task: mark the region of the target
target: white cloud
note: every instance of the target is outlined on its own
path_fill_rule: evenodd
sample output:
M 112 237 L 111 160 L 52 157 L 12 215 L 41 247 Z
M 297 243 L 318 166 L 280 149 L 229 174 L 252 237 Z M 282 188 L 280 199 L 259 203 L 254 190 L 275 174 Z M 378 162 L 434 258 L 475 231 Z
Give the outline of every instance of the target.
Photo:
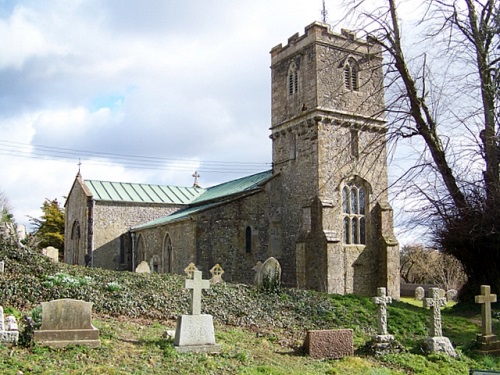
M 304 27 L 320 17 L 321 4 L 311 4 L 310 0 L 258 0 L 202 2 L 191 0 L 119 0 L 38 1 L 18 0 L 0 12 L 0 39 L 10 41 L 0 47 L 0 153 L 6 148 L 4 141 L 22 143 L 23 155 L 2 155 L 0 162 L 2 173 L 0 188 L 13 204 L 16 220 L 23 221 L 27 215 L 37 216 L 45 198 L 64 200 L 78 170 L 78 158 L 81 162 L 83 178 L 191 186 L 193 171 L 200 170 L 200 184 L 205 187 L 251 173 L 244 169 L 234 173 L 214 172 L 205 161 L 270 163 L 271 159 L 271 143 L 268 137 L 270 124 L 270 49 L 297 32 L 304 33 Z M 49 160 L 32 153 L 31 145 L 125 155 L 139 155 L 157 158 L 164 169 L 132 168 L 114 158 L 103 159 L 76 154 L 66 160 Z M 332 18 L 337 1 L 330 0 Z M 262 164 L 262 170 L 269 169 L 268 165 Z

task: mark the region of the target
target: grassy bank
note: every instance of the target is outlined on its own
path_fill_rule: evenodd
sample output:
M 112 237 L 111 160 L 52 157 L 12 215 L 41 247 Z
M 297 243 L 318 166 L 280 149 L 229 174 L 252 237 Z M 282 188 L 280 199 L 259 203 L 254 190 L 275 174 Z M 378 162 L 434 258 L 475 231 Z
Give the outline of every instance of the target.
M 183 278 L 175 275 L 146 275 L 53 264 L 36 253 L 3 245 L 0 249 L 0 258 L 5 261 L 5 274 L 0 274 L 1 306 L 18 310 L 18 316 L 31 314 L 39 309 L 40 302 L 60 298 L 75 298 L 93 302 L 95 315 L 94 324 L 99 329 L 102 346 L 96 350 L 80 347 L 57 349 L 36 346 L 0 347 L 0 373 L 5 374 L 194 374 L 467 374 L 470 368 L 493 369 L 500 371 L 500 359 L 475 354 L 472 345 L 479 331 L 479 306 L 456 306 L 443 310 L 443 330 L 457 348 L 459 356 L 453 359 L 440 355 L 426 355 L 422 348 L 422 341 L 428 334 L 429 312 L 421 307 L 396 301 L 388 307 L 389 318 L 388 329 L 404 348 L 402 353 L 374 357 L 366 351 L 365 345 L 376 332 L 376 309 L 370 298 L 354 296 L 340 296 L 285 288 L 279 294 L 262 294 L 249 286 L 225 283 L 216 285 L 203 295 L 204 312 L 214 315 L 217 342 L 222 345 L 222 353 L 217 355 L 179 354 L 175 352 L 171 339 L 165 335 L 166 330 L 175 329 L 175 317 L 188 311 L 189 293 L 183 289 Z M 301 345 L 308 329 L 353 328 L 356 356 L 339 360 L 314 360 L 302 354 Z M 496 318 L 494 331 L 499 333 L 500 325 Z

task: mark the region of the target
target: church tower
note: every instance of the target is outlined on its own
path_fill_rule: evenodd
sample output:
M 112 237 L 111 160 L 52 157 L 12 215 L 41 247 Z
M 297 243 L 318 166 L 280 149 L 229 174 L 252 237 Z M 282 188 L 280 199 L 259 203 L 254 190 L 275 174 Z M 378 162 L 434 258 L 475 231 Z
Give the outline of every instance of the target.
M 375 295 L 376 287 L 386 287 L 389 295 L 399 298 L 399 248 L 393 233 L 392 210 L 388 203 L 387 189 L 386 126 L 384 116 L 384 98 L 381 48 L 370 40 L 357 39 L 353 33 L 342 29 L 341 35 L 332 33 L 328 25 L 316 22 L 305 28 L 305 35 L 294 34 L 285 46 L 279 45 L 271 49 L 272 65 L 272 116 L 271 137 L 273 144 L 273 171 L 279 178 L 279 210 L 270 223 L 279 222 L 284 280 L 289 285 L 341 294 Z

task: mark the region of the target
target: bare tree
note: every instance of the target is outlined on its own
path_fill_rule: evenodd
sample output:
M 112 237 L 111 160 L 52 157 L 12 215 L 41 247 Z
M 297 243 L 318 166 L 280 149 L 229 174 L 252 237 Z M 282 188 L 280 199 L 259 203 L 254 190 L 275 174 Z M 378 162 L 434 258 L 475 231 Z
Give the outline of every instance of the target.
M 414 219 L 430 227 L 436 245 L 458 259 L 463 265 L 468 277 L 468 284 L 462 297 L 469 297 L 479 290 L 479 284 L 487 283 L 500 290 L 500 214 L 499 138 L 499 83 L 500 41 L 499 2 L 494 0 L 424 0 L 412 16 L 419 15 L 410 26 L 398 17 L 398 10 L 412 3 L 394 0 L 364 1 L 347 1 L 348 13 L 385 50 L 386 60 L 385 76 L 390 133 L 398 142 L 405 141 L 420 150 L 416 162 L 397 180 L 402 192 L 413 199 L 420 198 Z
M 462 265 L 455 257 L 433 249 L 426 248 L 421 244 L 403 246 L 401 250 L 400 274 L 403 281 L 407 283 L 420 284 L 434 284 L 446 290 L 453 289 L 460 290 L 467 279 Z

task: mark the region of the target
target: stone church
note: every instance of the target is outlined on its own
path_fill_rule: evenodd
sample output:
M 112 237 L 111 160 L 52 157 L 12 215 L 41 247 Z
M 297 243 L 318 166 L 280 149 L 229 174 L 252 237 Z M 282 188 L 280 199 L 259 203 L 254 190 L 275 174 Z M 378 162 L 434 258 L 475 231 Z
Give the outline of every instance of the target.
M 341 294 L 375 295 L 377 287 L 386 287 L 389 295 L 399 298 L 399 247 L 393 232 L 392 210 L 388 202 L 388 188 L 382 59 L 381 49 L 371 40 L 361 40 L 346 29 L 336 35 L 327 24 L 316 22 L 305 28 L 305 33 L 292 35 L 285 46 L 279 44 L 271 50 L 272 112 L 270 135 L 272 142 L 273 169 L 208 188 L 163 186 L 96 181 L 86 181 L 78 174 L 66 201 L 66 243 L 64 252 L 65 262 L 114 269 L 133 270 L 142 261 L 148 262 L 152 272 L 169 272 L 181 274 L 191 261 L 208 277 L 208 270 L 218 262 L 225 270 L 224 281 L 253 283 L 255 264 L 273 255 L 282 265 L 282 280 L 285 285 Z

